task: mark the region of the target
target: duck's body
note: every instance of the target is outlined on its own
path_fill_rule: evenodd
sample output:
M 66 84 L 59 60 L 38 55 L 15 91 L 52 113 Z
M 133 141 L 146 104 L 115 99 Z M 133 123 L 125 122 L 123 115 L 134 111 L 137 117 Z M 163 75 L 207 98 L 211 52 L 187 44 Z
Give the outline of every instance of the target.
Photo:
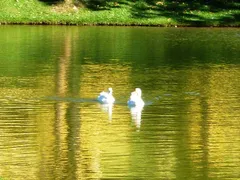
M 143 107 L 145 103 L 144 102 L 141 97 L 141 90 L 140 88 L 136 88 L 134 92 L 132 92 L 130 97 L 127 103 L 129 104 L 127 105 L 132 107 L 136 106 L 141 106 Z
M 97 99 L 99 103 L 100 102 L 102 104 L 113 104 L 115 101 L 115 99 L 112 94 L 113 91 L 112 88 L 108 88 L 108 92 L 101 92 Z

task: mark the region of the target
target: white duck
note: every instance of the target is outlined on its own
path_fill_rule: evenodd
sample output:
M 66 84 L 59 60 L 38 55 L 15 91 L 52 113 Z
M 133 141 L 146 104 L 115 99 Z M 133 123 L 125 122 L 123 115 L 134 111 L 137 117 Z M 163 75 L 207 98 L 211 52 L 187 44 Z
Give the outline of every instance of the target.
M 129 104 L 127 105 L 132 107 L 135 106 L 139 106 L 143 107 L 145 103 L 144 102 L 141 97 L 142 93 L 141 89 L 140 88 L 136 88 L 134 92 L 132 92 L 130 98 L 127 103 Z
M 113 104 L 115 100 L 115 99 L 112 94 L 113 91 L 112 88 L 108 88 L 108 92 L 101 92 L 97 99 L 100 103 L 105 104 Z

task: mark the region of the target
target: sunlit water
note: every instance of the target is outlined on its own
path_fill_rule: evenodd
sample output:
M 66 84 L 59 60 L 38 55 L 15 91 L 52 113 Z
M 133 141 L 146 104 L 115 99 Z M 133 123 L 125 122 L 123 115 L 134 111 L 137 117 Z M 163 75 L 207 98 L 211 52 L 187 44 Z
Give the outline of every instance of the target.
M 240 29 L 210 29 L 106 27 L 10 26 L 0 26 L 0 175 L 0 179 L 8 180 L 25 179 L 33 180 L 48 179 L 152 179 L 204 180 L 240 179 L 240 74 L 239 58 L 240 40 Z M 138 86 L 143 90 L 143 98 L 146 104 L 143 109 L 135 108 L 130 109 L 126 104 L 131 92 Z M 99 93 L 111 86 L 117 102 L 112 106 L 100 105 L 96 100 Z

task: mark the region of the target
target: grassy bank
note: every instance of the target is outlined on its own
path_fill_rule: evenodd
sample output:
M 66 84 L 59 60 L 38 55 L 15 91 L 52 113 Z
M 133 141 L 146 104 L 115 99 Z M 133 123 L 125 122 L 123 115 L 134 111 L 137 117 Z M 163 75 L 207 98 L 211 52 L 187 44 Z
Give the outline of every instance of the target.
M 156 1 L 156 3 L 149 4 L 144 1 L 131 1 L 123 0 L 116 2 L 110 2 L 101 7 L 87 8 L 83 5 L 79 4 L 68 4 L 60 3 L 48 4 L 38 0 L 1 0 L 3 1 L 0 5 L 0 24 L 56 24 L 79 25 L 128 25 L 161 26 L 218 26 L 240 27 L 240 3 L 230 3 L 227 7 L 221 8 L 215 6 L 195 4 L 180 3 L 172 1 L 171 3 L 166 3 L 163 1 Z

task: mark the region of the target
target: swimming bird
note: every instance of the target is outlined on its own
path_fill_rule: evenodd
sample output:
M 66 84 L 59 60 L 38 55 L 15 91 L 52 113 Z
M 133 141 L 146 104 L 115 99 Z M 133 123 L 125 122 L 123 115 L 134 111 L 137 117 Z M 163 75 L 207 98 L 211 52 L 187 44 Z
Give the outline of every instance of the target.
M 127 103 L 128 103 L 128 106 L 141 106 L 143 107 L 145 103 L 144 102 L 141 97 L 142 96 L 142 92 L 140 88 L 136 88 L 134 92 L 132 92 L 130 97 Z
M 113 92 L 112 88 L 108 88 L 108 92 L 101 92 L 97 99 L 101 104 L 113 104 L 115 100 L 115 99 L 112 94 Z

